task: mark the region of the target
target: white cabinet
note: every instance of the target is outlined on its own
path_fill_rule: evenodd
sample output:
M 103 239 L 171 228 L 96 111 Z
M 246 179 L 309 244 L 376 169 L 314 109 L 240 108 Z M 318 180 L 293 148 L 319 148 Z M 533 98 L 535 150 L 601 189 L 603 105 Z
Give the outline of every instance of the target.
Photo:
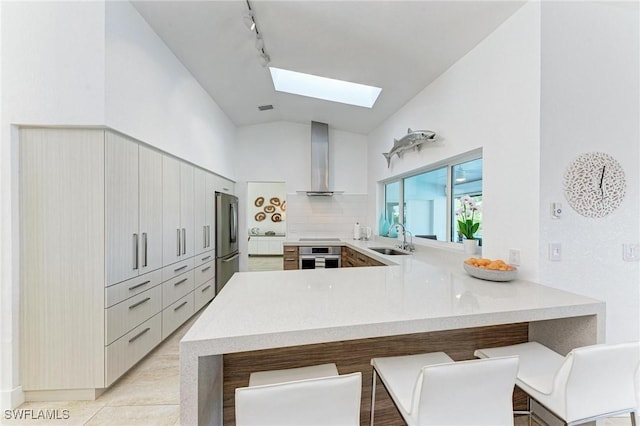
M 162 206 L 162 157 L 160 153 L 139 145 L 135 142 L 111 132 L 105 132 L 105 180 L 107 271 L 107 285 L 111 285 L 161 267 L 162 263 L 161 248 L 162 223 L 160 214 Z
M 235 183 L 218 175 L 214 175 L 214 191 L 216 191 L 231 194 L 235 194 Z
M 194 168 L 194 184 L 195 202 L 194 207 L 195 229 L 195 254 L 200 254 L 213 248 L 213 243 L 212 239 L 215 233 L 215 178 L 213 174 L 202 169 Z
M 285 237 L 268 236 L 250 236 L 248 247 L 249 255 L 283 255 L 283 242 L 285 241 Z
M 162 203 L 163 237 L 163 264 L 166 265 L 194 256 L 194 167 L 170 156 L 164 154 L 163 159 L 162 181 L 163 195 Z
M 90 129 L 28 129 L 20 129 L 20 368 L 21 385 L 25 392 L 50 389 L 83 389 L 104 387 L 105 361 L 104 331 L 105 327 L 105 163 L 104 132 Z
M 195 205 L 199 206 L 199 222 L 211 227 L 216 176 L 198 168 L 198 194 L 195 193 L 195 166 L 169 156 L 123 135 L 106 129 L 21 128 L 20 133 L 20 349 L 21 383 L 27 401 L 35 399 L 93 399 L 170 334 L 214 296 L 213 244 L 195 256 Z M 200 227 L 202 244 L 212 243 Z

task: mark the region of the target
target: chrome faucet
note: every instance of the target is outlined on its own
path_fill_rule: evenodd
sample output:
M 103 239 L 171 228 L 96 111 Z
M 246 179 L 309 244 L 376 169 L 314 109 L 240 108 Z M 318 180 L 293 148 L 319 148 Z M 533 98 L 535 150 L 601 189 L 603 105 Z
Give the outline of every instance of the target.
M 398 224 L 394 224 L 394 226 L 403 228 L 402 229 L 403 241 L 397 245 L 398 248 L 412 252 L 415 251 L 415 247 L 412 243 L 412 236 L 411 232 L 408 231 L 402 223 L 396 223 Z M 408 232 L 411 236 L 411 242 L 407 243 L 406 236 Z

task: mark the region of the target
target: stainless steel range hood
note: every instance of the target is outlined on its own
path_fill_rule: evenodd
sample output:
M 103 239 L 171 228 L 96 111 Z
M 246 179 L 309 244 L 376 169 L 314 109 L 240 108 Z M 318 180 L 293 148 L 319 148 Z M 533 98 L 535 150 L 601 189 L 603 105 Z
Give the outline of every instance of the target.
M 311 189 L 304 192 L 309 196 L 330 196 L 343 191 L 335 191 L 330 188 L 331 184 L 329 162 L 329 145 L 328 124 L 312 121 L 311 124 Z

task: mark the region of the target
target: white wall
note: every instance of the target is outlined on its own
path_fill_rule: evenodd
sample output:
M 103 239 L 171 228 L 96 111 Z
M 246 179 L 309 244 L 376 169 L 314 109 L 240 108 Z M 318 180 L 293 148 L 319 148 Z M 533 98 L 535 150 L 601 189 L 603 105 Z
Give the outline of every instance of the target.
M 483 220 L 483 256 L 507 258 L 509 248 L 520 248 L 522 262 L 520 273 L 523 278 L 536 279 L 538 266 L 539 178 L 539 109 L 540 3 L 527 3 L 494 32 L 369 135 L 369 193 L 382 197 L 377 181 L 425 166 L 450 157 L 482 147 L 484 163 Z M 442 138 L 442 142 L 424 147 L 420 152 L 408 152 L 400 159 L 394 156 L 389 170 L 381 153 L 390 150 L 394 139 L 403 136 L 409 128 L 433 130 Z M 369 219 L 372 223 L 381 212 L 372 196 Z
M 18 169 L 17 124 L 50 125 L 106 125 L 227 177 L 233 178 L 235 127 L 158 38 L 128 3 L 83 1 L 73 2 L 2 2 L 0 6 L 1 113 L 0 120 L 0 187 L 2 195 L 0 205 L 0 405 L 2 409 L 15 407 L 22 399 L 19 374 L 19 324 Z
M 622 243 L 640 243 L 640 84 L 640 11 L 637 3 L 587 2 L 542 2 L 541 154 L 540 203 L 540 277 L 545 284 L 587 295 L 605 301 L 607 305 L 606 338 L 608 342 L 640 340 L 640 263 L 622 261 Z M 627 190 L 625 200 L 618 210 L 603 219 L 584 218 L 571 209 L 565 199 L 562 185 L 564 172 L 569 163 L 580 154 L 592 151 L 606 152 L 618 160 L 626 172 Z M 554 262 L 548 261 L 548 244 L 552 242 L 562 243 L 562 261 Z M 557 221 L 550 218 L 551 202 L 563 202 L 563 217 Z
M 272 123 L 241 127 L 236 132 L 236 148 L 238 153 L 236 169 L 238 176 L 243 178 L 236 183 L 236 193 L 240 199 L 240 229 L 247 229 L 246 214 L 243 207 L 247 201 L 247 182 L 285 182 L 287 194 L 287 232 L 289 236 L 296 235 L 349 235 L 356 220 L 362 222 L 366 221 L 367 210 L 367 140 L 366 136 L 332 128 L 329 122 L 330 164 L 334 190 L 344 191 L 344 194 L 331 197 L 309 197 L 295 192 L 310 189 L 310 172 L 311 156 L 310 141 L 311 125 L 283 121 Z M 247 241 L 241 239 L 240 252 L 247 254 Z M 240 270 L 246 270 L 246 256 L 241 256 Z
M 106 53 L 105 124 L 131 136 L 151 144 L 165 151 L 229 178 L 235 178 L 234 162 L 229 160 L 235 156 L 235 126 L 211 98 L 129 2 L 109 1 L 106 5 Z

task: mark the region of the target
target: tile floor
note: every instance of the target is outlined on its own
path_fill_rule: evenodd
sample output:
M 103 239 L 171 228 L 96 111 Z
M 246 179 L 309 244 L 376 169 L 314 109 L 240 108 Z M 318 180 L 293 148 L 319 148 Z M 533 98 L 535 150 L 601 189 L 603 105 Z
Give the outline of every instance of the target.
M 195 315 L 171 336 L 121 378 L 107 391 L 94 401 L 27 402 L 18 407 L 25 415 L 27 410 L 33 410 L 33 416 L 37 415 L 39 410 L 57 410 L 59 417 L 69 417 L 67 419 L 51 420 L 34 419 L 20 420 L 13 418 L 7 419 L 7 413 L 3 412 L 0 421 L 4 425 L 89 425 L 93 426 L 104 425 L 179 425 L 179 342 L 186 332 L 199 315 Z M 66 410 L 66 416 L 62 410 Z
M 94 401 L 27 402 L 17 408 L 25 415 L 31 410 L 34 416 L 38 414 L 39 410 L 57 411 L 60 417 L 69 418 L 56 420 L 29 419 L 23 420 L 11 418 L 4 411 L 0 417 L 0 425 L 85 425 L 89 426 L 110 425 L 168 425 L 179 425 L 179 342 L 199 315 L 195 315 L 171 336 L 119 380 L 107 391 Z M 249 270 L 273 270 L 282 269 L 282 257 L 254 257 L 249 259 Z M 604 426 L 622 426 L 631 424 L 629 417 L 606 419 Z M 526 416 L 520 416 L 515 418 L 515 426 L 528 425 Z

